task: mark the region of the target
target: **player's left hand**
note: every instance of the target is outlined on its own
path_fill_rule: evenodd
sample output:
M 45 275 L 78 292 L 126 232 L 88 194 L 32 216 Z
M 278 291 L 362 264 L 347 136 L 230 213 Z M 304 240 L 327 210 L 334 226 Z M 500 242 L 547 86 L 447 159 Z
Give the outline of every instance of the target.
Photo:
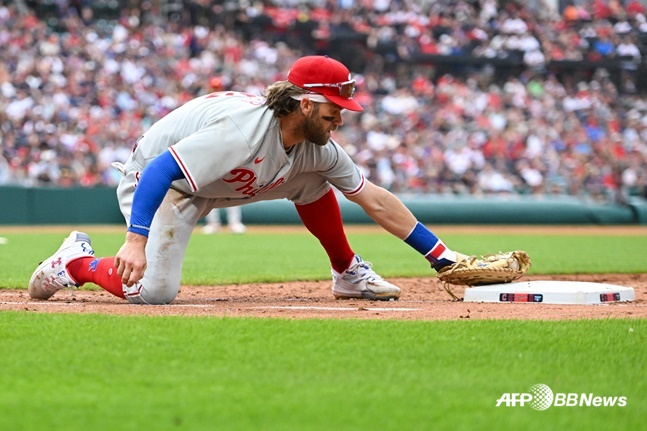
M 530 267 L 531 263 L 530 258 L 525 251 L 518 250 L 513 252 L 490 254 L 486 255 L 479 258 L 475 256 L 468 257 L 458 262 L 440 269 L 437 276 L 444 284 L 444 288 L 454 299 L 458 299 L 449 286 L 450 284 L 474 286 L 503 283 L 507 283 L 519 279 Z

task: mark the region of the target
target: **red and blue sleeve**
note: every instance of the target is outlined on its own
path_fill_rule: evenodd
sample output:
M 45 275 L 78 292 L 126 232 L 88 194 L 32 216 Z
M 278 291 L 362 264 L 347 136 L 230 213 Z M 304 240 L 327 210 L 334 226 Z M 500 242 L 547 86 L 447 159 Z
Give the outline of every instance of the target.
M 169 151 L 165 151 L 150 162 L 142 172 L 140 179 L 134 194 L 132 209 L 128 231 L 148 237 L 153 218 L 157 210 L 161 204 L 173 181 L 185 178 L 183 173 L 175 159 Z

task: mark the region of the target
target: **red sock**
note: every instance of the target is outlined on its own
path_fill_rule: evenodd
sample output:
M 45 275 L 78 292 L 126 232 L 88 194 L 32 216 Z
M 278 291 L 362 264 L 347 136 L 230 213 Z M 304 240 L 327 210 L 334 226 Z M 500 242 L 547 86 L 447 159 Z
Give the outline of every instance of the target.
M 114 257 L 97 258 L 91 257 L 87 257 L 74 260 L 67 265 L 67 270 L 70 276 L 80 285 L 91 282 L 101 287 L 110 293 L 121 298 L 125 298 L 122 287 L 121 277 L 117 274 L 117 270 L 114 265 Z
M 328 255 L 333 269 L 340 273 L 347 269 L 354 256 L 354 254 L 347 240 L 343 225 L 340 209 L 333 190 L 331 190 L 318 200 L 308 204 L 302 205 L 295 205 L 297 211 L 304 224 L 311 233 L 318 239 Z

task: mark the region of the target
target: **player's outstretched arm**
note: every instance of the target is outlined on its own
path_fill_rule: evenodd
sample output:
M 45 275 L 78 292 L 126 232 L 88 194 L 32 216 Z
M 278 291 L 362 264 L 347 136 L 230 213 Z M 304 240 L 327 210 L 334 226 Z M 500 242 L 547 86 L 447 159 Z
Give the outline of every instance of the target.
M 438 273 L 438 278 L 445 283 L 445 289 L 455 300 L 457 298 L 446 284 L 479 285 L 508 282 L 518 279 L 530 268 L 530 259 L 525 251 L 517 251 L 484 256 L 480 258 L 470 257 L 452 250 L 432 232 L 421 223 L 417 221 L 415 217 L 398 198 L 387 190 L 377 186 L 367 181 L 365 188 L 355 196 L 347 196 L 350 200 L 360 205 L 368 215 L 385 229 L 405 242 L 424 256 Z
M 397 237 L 404 240 L 409 235 L 418 221 L 408 208 L 393 194 L 387 190 L 372 183 L 366 179 L 366 184 L 363 190 L 359 193 L 353 196 L 347 196 L 348 199 L 360 205 L 369 216 L 386 230 Z
M 392 193 L 367 181 L 365 188 L 357 195 L 347 197 L 352 201 L 358 203 L 366 212 L 372 218 L 386 230 L 402 240 L 425 257 L 434 269 L 438 270 L 459 260 L 459 256 L 431 231 L 418 221 L 408 208 Z
M 143 277 L 146 266 L 145 248 L 153 218 L 174 180 L 182 179 L 184 176 L 179 166 L 169 151 L 165 151 L 148 164 L 143 171 L 135 192 L 133 198 L 132 210 L 125 242 L 115 257 L 115 265 L 123 283 L 130 287 L 139 281 Z

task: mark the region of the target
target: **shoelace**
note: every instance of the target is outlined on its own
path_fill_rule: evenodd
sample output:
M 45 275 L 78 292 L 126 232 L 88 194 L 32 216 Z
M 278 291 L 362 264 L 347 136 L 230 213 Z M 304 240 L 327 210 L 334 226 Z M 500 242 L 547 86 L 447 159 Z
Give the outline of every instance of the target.
M 353 272 L 357 271 L 359 272 L 359 276 L 361 280 L 366 280 L 370 281 L 383 280 L 380 276 L 372 270 L 372 263 L 367 261 L 363 261 L 357 263 L 349 268 L 346 272 L 353 270 Z

